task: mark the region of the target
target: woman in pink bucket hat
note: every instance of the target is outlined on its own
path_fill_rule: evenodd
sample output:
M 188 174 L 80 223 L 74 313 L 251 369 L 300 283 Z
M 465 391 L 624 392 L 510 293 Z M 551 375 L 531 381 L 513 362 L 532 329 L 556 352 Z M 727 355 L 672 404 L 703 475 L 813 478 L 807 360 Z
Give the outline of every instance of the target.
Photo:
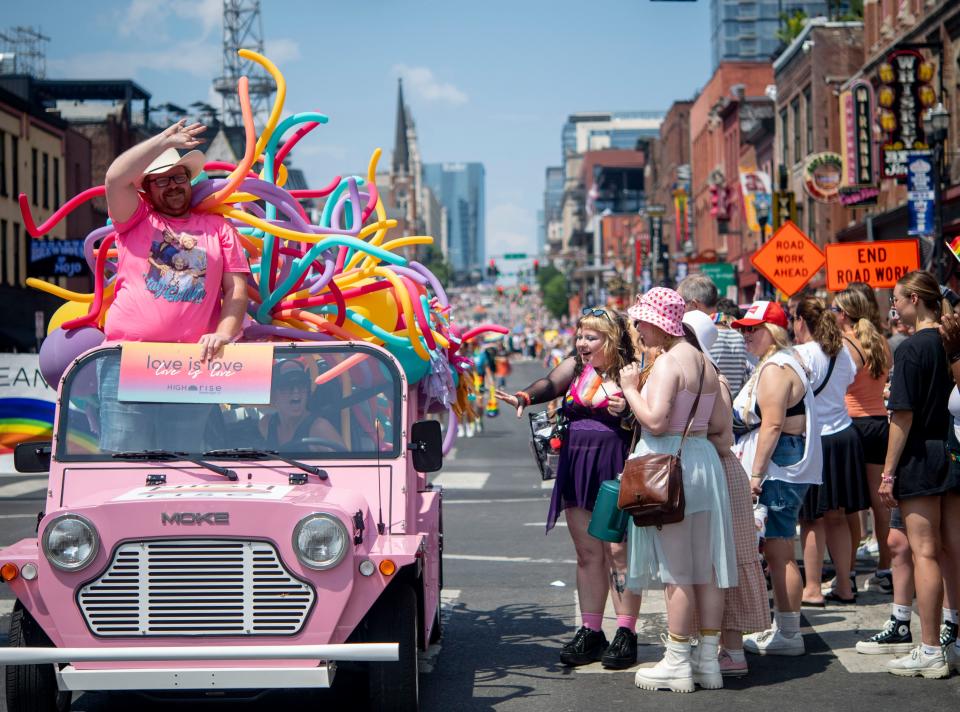
M 681 458 L 686 505 L 683 521 L 656 527 L 630 527 L 628 536 L 629 548 L 628 588 L 639 591 L 652 587 L 666 587 L 668 636 L 665 656 L 654 668 L 642 668 L 636 673 L 635 684 L 643 689 L 692 692 L 697 684 L 707 690 L 724 687 L 718 658 L 725 589 L 737 586 L 737 563 L 733 534 L 729 518 L 729 501 L 725 473 L 716 449 L 708 438 L 732 432 L 732 413 L 721 397 L 719 376 L 698 348 L 684 338 L 683 321 L 685 302 L 676 291 L 656 287 L 645 294 L 627 311 L 645 347 L 662 349 L 641 389 L 639 368 L 634 363 L 621 370 L 620 381 L 625 397 L 640 426 L 642 433 L 632 456 L 676 453 L 683 442 Z M 685 441 L 682 436 L 692 415 L 692 421 Z M 692 647 L 693 637 L 700 637 L 694 654 Z M 699 631 L 693 630 L 695 617 L 699 620 Z

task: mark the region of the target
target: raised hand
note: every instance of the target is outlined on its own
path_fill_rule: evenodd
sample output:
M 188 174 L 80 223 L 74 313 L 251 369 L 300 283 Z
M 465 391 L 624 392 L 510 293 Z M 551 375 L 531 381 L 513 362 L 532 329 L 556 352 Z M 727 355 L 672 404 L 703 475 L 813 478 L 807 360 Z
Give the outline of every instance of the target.
M 162 133 L 165 146 L 180 149 L 193 149 L 203 143 L 203 139 L 196 138 L 206 130 L 206 126 L 198 122 L 186 126 L 186 119 L 182 119 L 166 129 Z

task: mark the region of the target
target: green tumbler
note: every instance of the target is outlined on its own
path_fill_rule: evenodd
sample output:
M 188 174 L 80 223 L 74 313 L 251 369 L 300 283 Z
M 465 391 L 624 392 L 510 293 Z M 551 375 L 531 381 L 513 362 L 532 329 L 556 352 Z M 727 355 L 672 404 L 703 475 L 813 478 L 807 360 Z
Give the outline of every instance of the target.
M 620 488 L 620 481 L 615 479 L 602 482 L 597 497 L 588 529 L 589 534 L 601 540 L 614 543 L 623 542 L 630 516 L 617 507 Z

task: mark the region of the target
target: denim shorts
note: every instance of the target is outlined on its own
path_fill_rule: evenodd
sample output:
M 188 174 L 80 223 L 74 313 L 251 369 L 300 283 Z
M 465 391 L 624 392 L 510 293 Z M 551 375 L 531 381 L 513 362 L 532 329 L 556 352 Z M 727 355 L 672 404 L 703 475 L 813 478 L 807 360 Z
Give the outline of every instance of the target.
M 765 537 L 770 538 L 795 538 L 798 520 L 799 510 L 809 485 L 792 483 L 778 480 L 766 480 L 763 484 L 759 502 L 768 508 Z M 785 466 L 795 464 L 802 459 L 806 443 L 804 436 L 788 435 L 781 435 L 771 459 L 776 465 Z

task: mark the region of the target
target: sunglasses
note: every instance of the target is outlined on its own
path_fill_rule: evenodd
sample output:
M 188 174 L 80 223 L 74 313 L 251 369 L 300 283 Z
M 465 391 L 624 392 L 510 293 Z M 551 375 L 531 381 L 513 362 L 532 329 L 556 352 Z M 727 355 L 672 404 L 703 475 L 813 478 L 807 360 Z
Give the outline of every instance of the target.
M 760 325 L 755 325 L 751 326 L 743 326 L 739 329 L 741 333 L 746 334 L 752 334 L 760 328 Z
M 835 305 L 831 305 L 829 308 L 830 311 L 836 314 L 843 314 L 845 313 L 839 306 Z
M 586 307 L 582 309 L 582 316 L 605 317 L 612 322 L 614 322 L 612 318 L 606 310 L 602 308 L 592 307 Z
M 189 177 L 185 174 L 182 173 L 171 176 L 167 176 L 155 179 L 149 182 L 150 184 L 159 188 L 165 188 L 172 182 L 178 185 L 186 184 L 189 180 Z

